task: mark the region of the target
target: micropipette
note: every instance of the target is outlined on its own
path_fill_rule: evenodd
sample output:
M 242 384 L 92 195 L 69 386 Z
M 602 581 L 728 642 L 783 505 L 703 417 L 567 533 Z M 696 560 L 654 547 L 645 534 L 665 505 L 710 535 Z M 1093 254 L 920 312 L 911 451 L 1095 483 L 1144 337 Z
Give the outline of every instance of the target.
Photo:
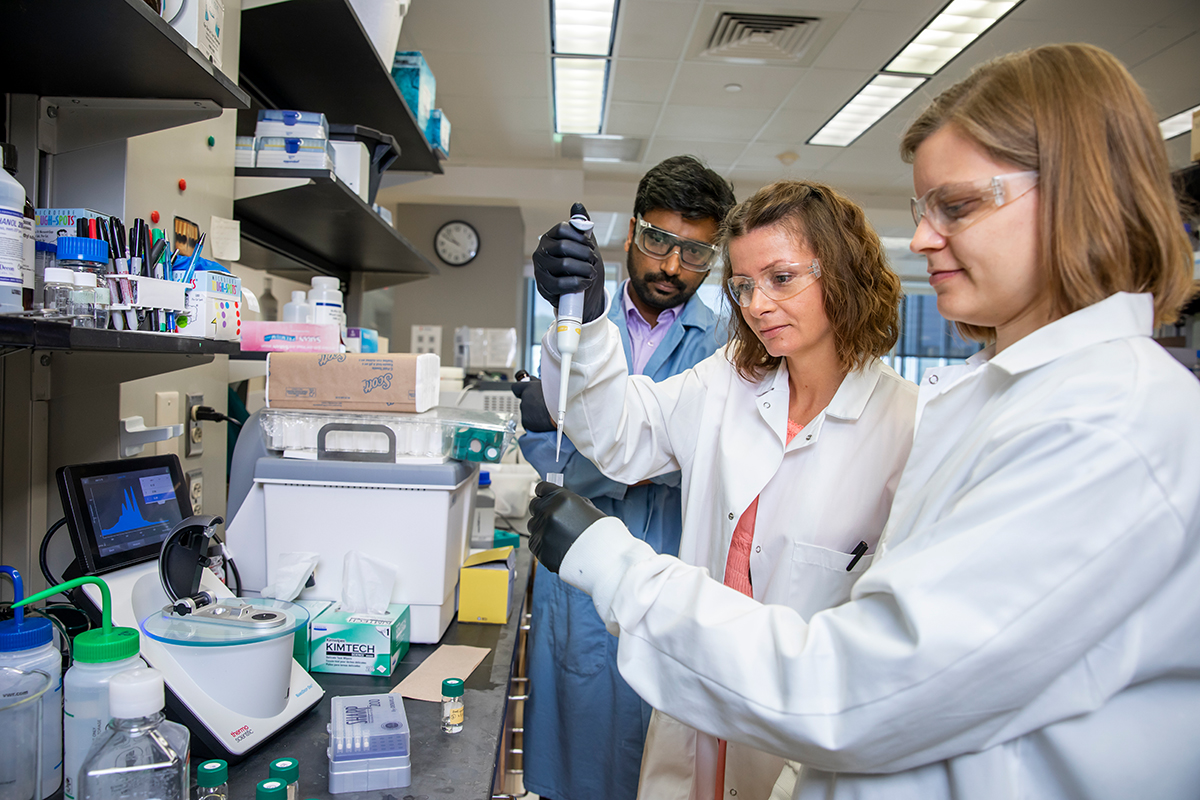
M 560 456 L 571 362 L 578 348 L 583 318 L 585 291 L 581 291 L 560 296 L 557 312 L 557 343 L 561 358 L 561 373 L 557 425 L 556 463 Z M 587 216 L 584 206 L 579 203 L 574 203 L 571 210 L 570 226 L 585 234 L 592 229 L 594 224 Z

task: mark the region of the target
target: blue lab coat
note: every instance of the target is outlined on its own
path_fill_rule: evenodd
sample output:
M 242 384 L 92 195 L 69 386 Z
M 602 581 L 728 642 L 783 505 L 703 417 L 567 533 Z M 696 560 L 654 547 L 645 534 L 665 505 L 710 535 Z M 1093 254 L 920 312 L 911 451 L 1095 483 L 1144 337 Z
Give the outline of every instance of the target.
M 556 800 L 635 800 L 641 759 L 651 709 L 621 678 L 616 663 L 617 639 L 606 632 L 590 598 L 538 564 L 534 585 L 529 650 L 530 696 L 525 714 L 524 785 L 529 790 Z M 561 461 L 555 462 L 556 432 L 527 433 L 518 440 L 522 453 L 539 474 L 563 472 L 565 487 L 591 499 L 602 513 L 620 518 L 634 535 L 646 541 L 659 553 L 678 554 L 682 526 L 678 471 L 654 478 L 650 485 L 631 487 L 608 479 L 564 437 Z M 709 356 L 725 342 L 725 327 L 697 296 L 692 296 L 646 364 L 644 373 L 658 382 L 686 370 Z M 632 363 L 630 339 L 622 302 L 623 284 L 607 315 L 620 329 L 627 364 Z

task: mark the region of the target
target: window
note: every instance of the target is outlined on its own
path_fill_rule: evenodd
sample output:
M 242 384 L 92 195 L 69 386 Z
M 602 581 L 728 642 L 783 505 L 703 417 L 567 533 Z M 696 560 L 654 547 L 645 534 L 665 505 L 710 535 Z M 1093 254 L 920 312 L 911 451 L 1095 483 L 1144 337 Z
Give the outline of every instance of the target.
M 901 332 L 892 356 L 885 359 L 901 376 L 918 383 L 925 370 L 931 367 L 961 363 L 983 347 L 979 343 L 963 339 L 952 324 L 938 313 L 935 294 L 912 294 L 904 296 L 901 306 Z

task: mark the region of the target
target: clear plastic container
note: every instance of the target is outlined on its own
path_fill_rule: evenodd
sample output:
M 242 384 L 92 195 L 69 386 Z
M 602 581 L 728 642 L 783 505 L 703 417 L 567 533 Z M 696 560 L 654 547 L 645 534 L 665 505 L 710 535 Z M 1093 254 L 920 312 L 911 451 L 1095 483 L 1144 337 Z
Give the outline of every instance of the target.
M 471 539 L 471 546 L 477 548 L 493 548 L 495 538 L 495 514 L 496 498 L 491 486 L 490 474 L 486 471 L 481 471 L 479 477 L 479 483 L 476 497 L 475 516 Z
M 42 796 L 41 772 L 43 735 L 42 730 L 43 717 L 41 704 L 44 696 L 51 688 L 51 678 L 40 670 L 27 671 L 7 666 L 0 666 L 0 730 L 4 731 L 3 744 L 0 748 L 0 796 L 7 800 L 40 800 Z
M 45 272 L 47 268 L 54 268 L 56 264 L 56 247 L 54 243 L 37 241 L 35 245 L 35 257 L 34 294 L 33 305 L 35 309 L 43 307 Z
M 74 290 L 74 273 L 69 269 L 53 267 L 46 270 L 43 291 L 43 308 L 54 311 L 55 316 L 67 318 L 71 315 L 72 294 Z
M 335 166 L 335 155 L 332 147 L 326 139 L 305 138 L 261 137 L 256 140 L 255 164 L 259 168 L 288 168 L 333 170 Z
M 365 426 L 386 426 L 395 434 L 397 462 L 420 463 L 439 463 L 454 456 L 456 449 L 471 457 L 459 460 L 498 461 L 512 444 L 516 426 L 513 414 L 444 407 L 436 407 L 420 414 L 381 414 L 278 409 L 263 409 L 260 421 L 269 449 L 288 452 L 297 455 L 316 454 L 319 430 L 328 423 L 347 423 Z M 388 444 L 385 436 L 366 428 L 361 431 L 329 431 L 326 437 L 326 449 L 331 451 L 369 453 L 387 452 Z M 487 447 L 480 446 L 477 453 L 470 453 L 471 442 L 489 442 Z
M 75 272 L 74 277 L 74 289 L 71 294 L 71 303 L 72 325 L 79 327 L 92 328 L 96 327 L 96 299 L 97 275 L 90 272 Z
M 94 290 L 95 296 L 95 327 L 99 329 L 106 329 L 109 325 L 111 301 L 111 292 L 107 285 L 100 285 Z
M 327 119 L 323 113 L 282 109 L 261 109 L 258 113 L 255 132 L 255 137 L 290 137 L 320 139 L 328 139 L 329 132 Z
M 56 247 L 56 266 L 78 272 L 85 272 L 103 276 L 108 272 L 109 249 L 106 241 L 81 237 L 58 237 Z
M 109 703 L 113 719 L 105 734 L 92 748 L 80 773 L 80 795 L 87 800 L 188 800 L 188 773 L 190 734 L 185 726 L 166 720 L 164 715 L 165 689 L 162 674 L 151 668 L 139 668 L 115 675 L 109 682 Z
M 310 308 L 304 291 L 293 291 L 291 295 L 291 301 L 284 305 L 282 321 L 296 323 L 307 323 L 311 322 Z

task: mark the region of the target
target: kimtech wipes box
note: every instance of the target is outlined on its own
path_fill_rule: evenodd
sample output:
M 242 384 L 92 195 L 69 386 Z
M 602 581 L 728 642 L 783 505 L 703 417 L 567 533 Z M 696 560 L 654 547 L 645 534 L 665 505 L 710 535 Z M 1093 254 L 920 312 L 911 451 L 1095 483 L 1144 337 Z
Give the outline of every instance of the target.
M 386 613 L 341 612 L 335 604 L 319 614 L 313 622 L 309 658 L 309 672 L 315 672 L 390 676 L 402 656 L 409 649 L 410 637 L 409 606 L 404 604 L 390 604 Z
M 267 406 L 271 408 L 383 412 L 423 412 L 438 404 L 440 373 L 439 358 L 432 354 L 369 354 L 269 353 L 267 364 Z

